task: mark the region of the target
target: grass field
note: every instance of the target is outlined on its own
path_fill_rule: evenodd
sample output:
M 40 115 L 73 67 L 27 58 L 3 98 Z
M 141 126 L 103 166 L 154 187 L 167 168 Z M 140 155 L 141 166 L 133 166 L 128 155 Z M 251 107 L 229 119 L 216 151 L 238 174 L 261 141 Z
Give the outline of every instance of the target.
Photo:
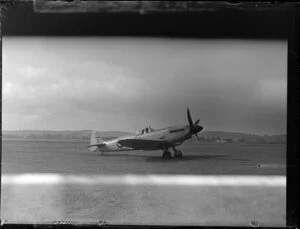
M 285 186 L 272 187 L 262 186 L 234 186 L 230 187 L 218 186 L 200 186 L 144 185 L 104 184 L 48 184 L 46 180 L 44 185 L 32 185 L 22 184 L 18 185 L 6 184 L 2 185 L 1 196 L 1 219 L 11 222 L 44 222 L 56 220 L 67 220 L 79 222 L 95 222 L 99 220 L 105 220 L 112 224 L 182 225 L 229 226 L 249 226 L 250 221 L 256 221 L 261 226 L 285 226 L 286 215 L 286 191 Z M 271 176 L 275 175 L 286 176 L 286 145 L 204 144 L 192 142 L 179 147 L 185 155 L 182 159 L 173 158 L 169 160 L 162 159 L 160 151 L 147 152 L 141 151 L 112 153 L 104 156 L 91 153 L 86 149 L 87 141 L 60 141 L 26 140 L 16 141 L 2 141 L 2 175 L 30 173 L 36 173 L 40 174 L 53 173 L 65 175 L 85 176 L 95 175 L 152 174 L 217 175 L 248 175 Z

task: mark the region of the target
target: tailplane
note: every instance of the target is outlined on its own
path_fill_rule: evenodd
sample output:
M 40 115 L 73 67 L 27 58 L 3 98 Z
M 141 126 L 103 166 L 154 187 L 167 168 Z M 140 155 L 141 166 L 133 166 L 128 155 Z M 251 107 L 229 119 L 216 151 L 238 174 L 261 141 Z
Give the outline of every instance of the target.
M 98 150 L 98 148 L 105 145 L 105 142 L 98 136 L 96 136 L 96 132 L 97 131 L 93 130 L 90 137 L 90 146 L 89 144 L 88 149 L 92 152 L 94 152 Z

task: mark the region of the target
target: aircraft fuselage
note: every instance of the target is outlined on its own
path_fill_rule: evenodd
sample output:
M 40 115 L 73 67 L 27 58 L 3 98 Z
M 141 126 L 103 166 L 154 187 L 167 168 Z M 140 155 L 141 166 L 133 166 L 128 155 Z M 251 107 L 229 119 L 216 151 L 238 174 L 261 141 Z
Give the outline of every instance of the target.
M 118 138 L 108 141 L 105 142 L 105 145 L 99 147 L 99 150 L 103 152 L 120 151 L 126 151 L 135 150 L 132 148 L 123 146 L 118 143 L 119 140 L 124 139 L 129 139 L 133 138 L 135 139 L 156 140 L 163 140 L 167 142 L 172 142 L 174 146 L 176 146 L 180 145 L 186 140 L 191 137 L 189 125 L 181 125 L 179 126 L 175 126 L 162 129 L 154 130 L 148 133 L 140 134 L 129 136 Z M 144 150 L 160 150 L 157 148 L 148 148 Z

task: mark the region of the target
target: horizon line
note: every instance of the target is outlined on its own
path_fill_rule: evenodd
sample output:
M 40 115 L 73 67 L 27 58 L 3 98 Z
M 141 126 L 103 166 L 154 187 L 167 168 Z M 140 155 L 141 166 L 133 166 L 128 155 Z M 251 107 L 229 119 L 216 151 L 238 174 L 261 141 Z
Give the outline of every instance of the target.
M 262 134 L 246 132 L 235 131 L 217 130 L 206 130 L 198 134 L 201 134 L 207 132 L 225 132 L 235 134 L 241 134 L 252 135 L 263 136 L 267 135 L 268 136 L 283 135 L 287 135 L 287 133 L 273 134 L 275 133 L 266 133 Z M 4 131 L 55 131 L 59 132 L 66 131 L 92 131 L 95 129 L 79 129 L 73 130 L 67 129 L 63 130 L 59 130 L 41 129 L 21 129 L 15 130 L 17 129 L 11 130 L 2 130 L 4 129 L 0 130 L 3 132 Z M 95 131 L 102 132 L 122 132 L 131 133 L 135 133 L 136 131 L 131 132 L 133 131 L 115 130 L 97 130 Z

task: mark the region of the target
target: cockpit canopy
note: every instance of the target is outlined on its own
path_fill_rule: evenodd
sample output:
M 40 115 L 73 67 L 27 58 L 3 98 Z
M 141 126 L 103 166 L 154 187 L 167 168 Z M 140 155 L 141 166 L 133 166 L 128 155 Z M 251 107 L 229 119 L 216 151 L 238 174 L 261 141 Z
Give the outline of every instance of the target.
M 141 135 L 152 132 L 154 130 L 151 126 L 147 126 L 149 127 L 146 127 L 140 131 L 137 132 L 137 135 Z

